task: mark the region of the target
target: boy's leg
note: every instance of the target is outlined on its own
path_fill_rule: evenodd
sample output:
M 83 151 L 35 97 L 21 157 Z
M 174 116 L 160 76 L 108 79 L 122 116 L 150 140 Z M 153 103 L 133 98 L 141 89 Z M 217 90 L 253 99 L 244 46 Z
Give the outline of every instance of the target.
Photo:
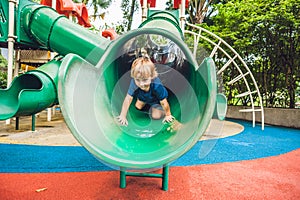
M 135 106 L 138 110 L 142 110 L 145 105 L 145 102 L 141 101 L 138 99 L 137 100 Z
M 165 114 L 163 108 L 162 109 L 161 105 L 156 104 L 152 106 L 150 110 L 151 116 L 153 119 L 159 119 L 163 118 Z

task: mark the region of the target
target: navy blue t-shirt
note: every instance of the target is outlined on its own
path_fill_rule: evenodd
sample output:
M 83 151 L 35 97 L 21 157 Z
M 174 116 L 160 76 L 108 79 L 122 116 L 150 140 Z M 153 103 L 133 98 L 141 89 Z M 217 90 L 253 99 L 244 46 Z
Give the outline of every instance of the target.
M 131 79 L 130 85 L 127 93 L 131 96 L 136 97 L 139 99 L 139 100 L 151 105 L 158 104 L 159 104 L 160 101 L 168 97 L 168 93 L 166 89 L 162 84 L 159 78 L 157 77 L 153 79 L 152 80 L 150 84 L 150 88 L 147 92 L 139 88 L 135 83 L 134 79 Z

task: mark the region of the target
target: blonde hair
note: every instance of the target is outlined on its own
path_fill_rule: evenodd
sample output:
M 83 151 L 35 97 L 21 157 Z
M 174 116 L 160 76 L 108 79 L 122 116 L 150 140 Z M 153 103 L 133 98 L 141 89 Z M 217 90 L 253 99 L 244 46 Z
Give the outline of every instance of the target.
M 131 77 L 134 78 L 147 78 L 151 77 L 152 79 L 158 76 L 154 63 L 149 59 L 151 58 L 145 57 L 139 57 L 132 63 L 131 72 Z

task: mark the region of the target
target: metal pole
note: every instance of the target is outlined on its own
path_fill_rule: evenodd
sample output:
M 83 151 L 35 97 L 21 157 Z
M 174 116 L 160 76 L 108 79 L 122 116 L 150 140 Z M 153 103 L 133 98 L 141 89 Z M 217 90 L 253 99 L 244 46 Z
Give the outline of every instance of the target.
M 15 130 L 19 130 L 19 117 L 16 117 L 16 125 Z
M 34 130 L 35 132 L 35 123 L 36 117 L 34 113 L 32 116 L 32 128 L 31 126 L 33 132 Z
M 52 8 L 56 10 L 56 0 L 52 0 Z
M 14 69 L 14 73 L 13 77 L 19 76 L 18 75 L 21 64 L 20 55 L 21 50 L 17 49 L 16 51 L 15 49 L 15 62 Z
M 182 30 L 182 32 L 184 32 L 185 26 L 185 5 L 186 7 L 185 2 L 185 0 L 181 0 L 181 5 L 179 6 L 180 8 L 180 27 Z
M 120 171 L 120 188 L 126 188 L 126 169 L 125 168 L 121 168 Z
M 47 121 L 51 121 L 52 117 L 52 109 L 51 108 L 47 108 Z M 55 11 L 56 9 L 56 1 L 58 0 L 52 0 L 52 7 Z M 50 60 L 54 57 L 54 53 L 53 53 L 49 51 L 47 52 L 49 53 L 48 56 L 49 56 L 48 59 Z
M 147 0 L 143 0 L 142 9 L 142 22 L 146 20 L 147 18 Z
M 9 87 L 12 81 L 13 75 L 13 68 L 14 50 L 14 44 L 16 36 L 14 34 L 15 19 L 14 18 L 15 7 L 17 3 L 17 1 L 15 0 L 8 0 L 9 4 L 9 16 L 8 20 L 9 24 L 8 29 L 8 40 L 7 38 L 8 46 L 8 60 L 7 79 L 7 88 Z M 8 119 L 7 121 L 6 119 L 6 124 L 10 124 L 10 119 Z
M 166 165 L 164 167 L 163 165 L 163 170 L 162 185 L 162 189 L 165 191 L 169 190 L 168 189 L 169 174 L 169 167 L 170 166 Z
M 51 108 L 47 108 L 47 121 L 51 121 L 52 115 L 52 109 Z

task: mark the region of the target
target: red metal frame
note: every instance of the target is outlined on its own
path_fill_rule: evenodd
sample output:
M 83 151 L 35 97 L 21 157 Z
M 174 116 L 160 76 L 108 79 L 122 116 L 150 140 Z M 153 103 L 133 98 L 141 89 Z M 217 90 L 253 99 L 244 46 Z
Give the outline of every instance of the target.
M 76 16 L 79 24 L 85 27 L 91 27 L 91 26 L 88 15 L 88 11 L 84 3 L 75 3 L 71 0 L 56 0 L 56 9 L 59 14 L 62 14 L 68 17 L 72 14 Z M 52 7 L 52 0 L 41 0 L 40 3 L 40 4 Z
M 181 4 L 181 0 L 174 0 L 174 9 L 179 9 L 179 5 Z M 188 8 L 189 2 L 189 0 L 185 0 L 185 7 Z

